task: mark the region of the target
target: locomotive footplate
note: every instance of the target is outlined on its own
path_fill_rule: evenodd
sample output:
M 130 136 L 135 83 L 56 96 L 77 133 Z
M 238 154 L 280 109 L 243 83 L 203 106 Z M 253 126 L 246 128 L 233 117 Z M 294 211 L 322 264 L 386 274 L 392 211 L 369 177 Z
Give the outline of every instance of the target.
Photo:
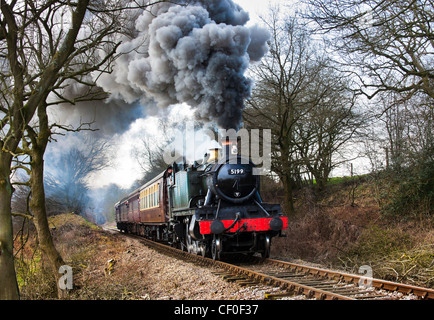
M 232 220 L 224 220 L 202 221 L 199 222 L 200 230 L 200 234 L 219 234 L 224 232 L 231 233 L 235 233 L 240 231 L 249 232 L 274 231 L 281 231 L 279 230 L 287 229 L 288 225 L 287 217 L 272 217 L 268 218 L 244 219 L 239 219 L 238 221 Z M 216 224 L 221 222 L 222 227 L 214 227 L 212 223 Z M 223 230 L 220 232 L 217 230 Z
M 288 228 L 288 218 L 281 215 L 280 206 L 276 205 L 262 203 L 260 208 L 255 205 L 251 205 L 231 207 L 230 206 L 222 208 L 217 212 L 216 207 L 202 208 L 196 210 L 196 220 L 199 225 L 199 232 L 203 235 L 228 233 L 247 232 L 278 232 Z M 268 214 L 264 214 L 263 209 L 265 209 Z

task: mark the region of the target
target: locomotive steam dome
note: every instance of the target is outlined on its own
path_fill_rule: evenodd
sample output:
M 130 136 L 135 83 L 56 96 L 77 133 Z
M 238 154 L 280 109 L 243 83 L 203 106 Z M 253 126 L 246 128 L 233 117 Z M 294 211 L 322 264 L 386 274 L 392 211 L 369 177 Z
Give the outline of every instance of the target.
M 251 198 L 258 191 L 259 185 L 259 176 L 253 174 L 253 170 L 254 164 L 250 161 L 240 156 L 234 156 L 226 159 L 214 165 L 210 171 L 207 180 L 207 184 L 213 193 L 225 200 L 234 203 L 241 203 Z

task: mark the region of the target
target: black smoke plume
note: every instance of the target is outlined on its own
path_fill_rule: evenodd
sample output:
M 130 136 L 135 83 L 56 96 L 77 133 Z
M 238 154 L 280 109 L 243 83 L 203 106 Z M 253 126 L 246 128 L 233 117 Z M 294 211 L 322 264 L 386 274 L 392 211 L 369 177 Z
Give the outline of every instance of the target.
M 197 119 L 214 122 L 222 128 L 238 128 L 240 123 L 244 106 L 243 100 L 250 95 L 251 81 L 244 74 L 251 61 L 259 61 L 267 50 L 268 31 L 257 26 L 248 28 L 244 25 L 249 19 L 249 15 L 231 0 L 199 0 L 193 1 L 179 0 L 152 5 L 151 10 L 145 10 L 137 17 L 130 37 L 123 36 L 122 43 L 117 52 L 123 54 L 116 60 L 112 73 L 102 75 L 98 80 L 97 84 L 110 93 L 110 100 L 122 100 L 130 104 L 139 103 L 144 106 L 156 106 L 162 108 L 178 103 L 186 103 L 194 108 Z

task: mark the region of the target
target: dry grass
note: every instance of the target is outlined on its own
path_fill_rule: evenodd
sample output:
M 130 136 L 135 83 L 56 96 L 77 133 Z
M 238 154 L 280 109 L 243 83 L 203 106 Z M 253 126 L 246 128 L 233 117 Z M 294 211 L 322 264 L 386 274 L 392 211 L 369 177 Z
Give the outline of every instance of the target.
M 55 216 L 50 222 L 54 226 L 52 231 L 55 242 L 67 265 L 73 267 L 73 289 L 69 291 L 67 299 L 82 300 L 103 300 L 184 299 L 264 299 L 264 291 L 270 290 L 270 287 L 260 289 L 243 288 L 235 283 L 229 283 L 212 273 L 209 268 L 205 268 L 161 254 L 145 246 L 137 239 L 120 234 L 102 230 L 77 216 L 69 215 Z M 56 299 L 57 293 L 57 287 L 50 270 L 47 270 L 33 239 L 27 242 L 25 253 L 21 260 L 23 267 L 17 268 L 20 279 L 20 291 L 22 299 Z M 24 268 L 24 265 L 33 267 Z
M 108 278 L 105 272 L 105 268 L 109 268 L 107 261 L 128 250 L 123 241 L 114 235 L 108 234 L 98 227 L 79 216 L 72 214 L 63 214 L 48 218 L 51 230 L 57 249 L 63 258 L 66 264 L 73 268 L 74 279 L 74 289 L 70 293 L 70 299 L 120 299 L 131 298 L 130 293 L 134 291 L 136 295 L 144 295 L 147 293 L 129 277 L 127 269 L 117 273 L 114 277 Z M 23 299 L 57 299 L 57 286 L 51 271 L 44 260 L 35 240 L 32 231 L 22 253 L 16 261 L 21 297 Z

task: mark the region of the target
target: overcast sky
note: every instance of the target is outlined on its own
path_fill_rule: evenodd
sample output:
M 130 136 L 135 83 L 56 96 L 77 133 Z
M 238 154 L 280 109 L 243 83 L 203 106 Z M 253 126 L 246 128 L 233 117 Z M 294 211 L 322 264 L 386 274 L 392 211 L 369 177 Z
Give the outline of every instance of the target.
M 240 5 L 243 9 L 249 13 L 250 19 L 248 25 L 254 24 L 261 23 L 259 17 L 265 14 L 270 5 L 279 4 L 283 5 L 297 2 L 297 0 L 232 0 L 236 3 Z

